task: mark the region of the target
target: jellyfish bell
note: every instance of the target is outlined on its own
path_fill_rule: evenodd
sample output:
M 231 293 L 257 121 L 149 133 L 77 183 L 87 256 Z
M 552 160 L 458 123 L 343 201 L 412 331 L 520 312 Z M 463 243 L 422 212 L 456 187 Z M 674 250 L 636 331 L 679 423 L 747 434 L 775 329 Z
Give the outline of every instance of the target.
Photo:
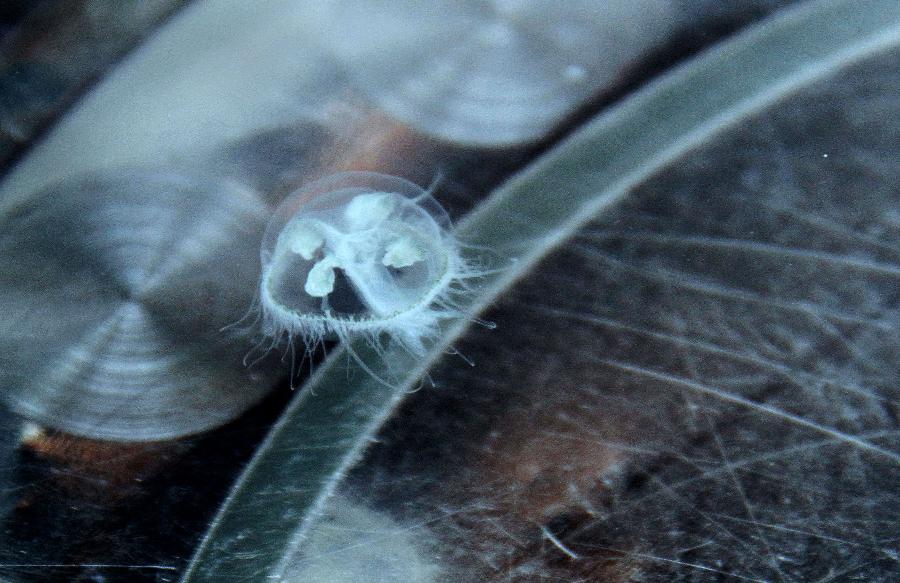
M 371 172 L 347 172 L 322 179 L 296 191 L 277 209 L 266 230 L 261 250 L 262 273 L 259 294 L 265 332 L 273 337 L 299 338 L 309 348 L 329 338 L 344 341 L 359 335 L 376 344 L 384 334 L 395 339 L 412 353 L 424 353 L 426 339 L 436 335 L 440 320 L 460 313 L 454 296 L 465 288 L 465 282 L 479 273 L 463 259 L 462 247 L 453 235 L 448 214 L 427 191 L 404 179 Z

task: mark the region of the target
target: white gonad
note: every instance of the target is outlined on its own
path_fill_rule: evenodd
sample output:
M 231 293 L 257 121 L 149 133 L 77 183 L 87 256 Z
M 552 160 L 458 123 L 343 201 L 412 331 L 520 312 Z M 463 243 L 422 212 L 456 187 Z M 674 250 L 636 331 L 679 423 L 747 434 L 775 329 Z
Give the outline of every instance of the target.
M 482 273 L 463 258 L 462 247 L 453 235 L 448 214 L 428 192 L 404 179 L 371 172 L 347 172 L 321 179 L 296 191 L 281 204 L 268 225 L 261 249 L 262 270 L 260 300 L 265 334 L 277 341 L 286 337 L 290 346 L 299 339 L 309 351 L 328 338 L 343 342 L 362 336 L 381 353 L 383 339 L 393 338 L 412 354 L 423 354 L 427 347 L 425 341 L 438 335 L 440 320 L 460 315 L 457 299 L 467 288 L 466 282 Z

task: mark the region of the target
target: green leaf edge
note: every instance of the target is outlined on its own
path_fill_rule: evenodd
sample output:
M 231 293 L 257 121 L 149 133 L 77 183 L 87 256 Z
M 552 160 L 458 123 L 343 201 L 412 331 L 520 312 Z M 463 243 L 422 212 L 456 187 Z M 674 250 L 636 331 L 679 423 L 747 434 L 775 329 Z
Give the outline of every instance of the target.
M 820 0 L 787 9 L 676 68 L 584 126 L 494 192 L 456 227 L 460 240 L 488 249 L 511 262 L 510 268 L 485 276 L 479 289 L 464 307 L 469 314 L 479 313 L 516 280 L 601 211 L 621 199 L 632 187 L 717 133 L 798 90 L 866 57 L 900 44 L 900 3 L 895 0 Z M 469 325 L 467 317 L 449 322 L 425 358 L 417 359 L 401 350 L 389 349 L 381 358 L 362 345 L 353 347 L 375 375 L 389 377 L 388 368 L 406 371 L 400 384 L 392 388 L 376 380 L 340 349 L 330 356 L 296 396 L 248 464 L 204 536 L 184 574 L 182 582 L 281 580 L 288 564 L 315 523 L 341 479 L 361 457 L 370 442 L 407 393 Z

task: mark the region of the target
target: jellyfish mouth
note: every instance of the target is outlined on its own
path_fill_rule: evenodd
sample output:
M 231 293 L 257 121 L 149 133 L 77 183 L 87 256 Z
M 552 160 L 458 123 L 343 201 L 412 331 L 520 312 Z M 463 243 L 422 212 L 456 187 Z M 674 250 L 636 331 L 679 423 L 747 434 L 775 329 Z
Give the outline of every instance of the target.
M 366 314 L 370 312 L 368 306 L 360 299 L 358 291 L 342 268 L 334 268 L 334 284 L 332 290 L 322 301 L 328 306 L 323 309 L 333 317 L 350 320 L 357 319 L 364 319 Z

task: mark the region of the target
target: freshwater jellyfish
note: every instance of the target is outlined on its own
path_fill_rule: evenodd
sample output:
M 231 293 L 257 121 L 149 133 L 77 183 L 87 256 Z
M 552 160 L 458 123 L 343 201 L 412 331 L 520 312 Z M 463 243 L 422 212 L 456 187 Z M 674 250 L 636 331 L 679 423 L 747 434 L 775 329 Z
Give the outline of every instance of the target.
M 371 172 L 346 172 L 321 179 L 294 192 L 279 207 L 268 225 L 261 249 L 262 270 L 260 300 L 265 334 L 278 339 L 286 336 L 289 342 L 299 339 L 309 348 L 331 338 L 345 342 L 352 337 L 363 337 L 377 347 L 384 336 L 393 338 L 414 354 L 424 354 L 426 340 L 437 335 L 440 320 L 460 314 L 457 295 L 466 289 L 465 281 L 478 275 L 478 270 L 462 258 L 462 247 L 452 234 L 448 214 L 427 191 L 404 179 Z

